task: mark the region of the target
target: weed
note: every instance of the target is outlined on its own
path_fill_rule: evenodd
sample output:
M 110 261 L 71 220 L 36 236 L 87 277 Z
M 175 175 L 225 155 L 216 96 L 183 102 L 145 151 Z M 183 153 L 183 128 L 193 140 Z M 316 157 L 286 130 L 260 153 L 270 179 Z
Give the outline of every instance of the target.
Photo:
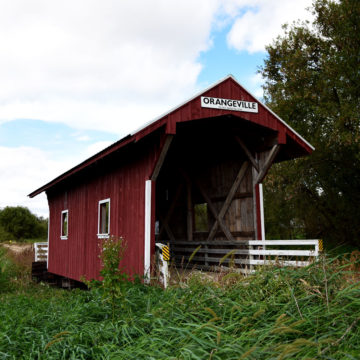
M 128 278 L 124 270 L 120 266 L 121 260 L 123 259 L 126 248 L 125 240 L 121 237 L 109 236 L 111 237 L 103 239 L 100 245 L 101 249 L 100 257 L 102 266 L 100 273 L 102 277 L 101 286 L 105 299 L 111 303 L 112 311 L 112 319 L 114 322 L 115 316 L 115 312 L 117 303 L 116 299 L 122 299 L 124 295 L 124 289 L 125 283 L 128 279 Z
M 358 256 L 353 264 L 348 256 L 334 259 L 324 259 L 305 268 L 283 268 L 267 267 L 248 277 L 226 275 L 212 280 L 195 272 L 182 279 L 184 286 L 171 286 L 165 291 L 159 287 L 146 286 L 139 281 L 129 283 L 121 289 L 121 297 L 114 296 L 115 308 L 121 308 L 113 319 L 112 301 L 104 301 L 102 286 L 85 292 L 77 290 L 67 291 L 36 285 L 21 294 L 13 290 L 1 294 L 0 309 L 0 358 L 21 359 L 222 359 L 358 359 L 360 352 L 360 285 L 351 272 L 358 267 Z
M 15 266 L 13 262 L 11 260 L 8 255 L 8 250 L 2 247 L 0 247 L 0 293 L 3 292 L 10 290 L 11 286 L 11 279 L 14 277 L 15 273 Z

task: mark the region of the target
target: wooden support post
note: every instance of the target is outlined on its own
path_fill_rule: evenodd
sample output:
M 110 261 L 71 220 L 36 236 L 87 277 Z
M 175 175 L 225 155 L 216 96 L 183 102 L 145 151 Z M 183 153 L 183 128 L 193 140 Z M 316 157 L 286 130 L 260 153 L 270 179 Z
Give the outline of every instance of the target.
M 183 183 L 180 183 L 177 188 L 174 198 L 166 215 L 165 218 L 161 219 L 160 219 L 162 223 L 159 232 L 159 237 L 165 229 L 165 227 L 169 228 L 168 225 L 168 223 L 171 217 L 176 205 L 177 201 L 179 198 L 183 187 Z
M 245 161 L 242 165 L 232 186 L 220 211 L 218 217 L 221 221 L 223 219 L 226 213 L 239 186 L 244 177 L 249 164 Z M 219 224 L 217 219 L 216 219 L 212 227 L 208 236 L 207 241 L 212 241 L 215 235 Z
M 257 220 L 257 211 L 256 192 L 256 178 L 257 178 L 259 173 L 258 172 L 255 168 L 252 168 L 252 181 L 253 203 L 253 211 L 254 227 L 255 237 L 256 241 L 258 239 Z
M 156 181 L 160 171 L 165 159 L 171 143 L 173 139 L 174 135 L 167 135 L 159 157 L 153 171 L 151 178 L 152 181 Z
M 175 241 L 175 238 L 168 224 L 162 216 L 160 214 L 159 218 L 160 220 L 163 224 L 163 226 L 171 241 Z
M 259 169 L 258 164 L 256 160 L 253 156 L 250 151 L 242 140 L 237 136 L 235 136 L 236 141 L 237 141 L 246 154 L 248 158 L 252 164 L 254 168 L 258 171 L 259 171 Z
M 259 239 L 258 238 L 257 213 L 256 189 L 256 177 L 257 179 L 260 170 L 253 167 L 252 170 L 252 182 L 253 202 L 253 212 L 254 226 L 255 240 Z M 253 269 L 253 265 L 251 263 L 251 262 L 254 258 L 252 254 L 250 254 L 249 256 L 250 264 L 249 262 L 249 267 L 250 273 Z M 249 250 L 253 250 L 255 248 L 254 247 L 250 245 L 248 246 Z M 259 164 L 258 154 L 255 154 L 256 158 L 256 160 Z
M 186 179 L 187 189 L 187 237 L 189 241 L 193 241 L 193 212 L 192 193 L 192 186 L 191 182 L 189 178 Z
M 207 203 L 208 207 L 212 213 L 215 219 L 218 223 L 221 229 L 224 233 L 226 237 L 229 241 L 235 241 L 231 233 L 225 224 L 222 219 L 220 219 L 212 202 L 204 190 L 199 182 L 196 182 L 197 186 L 198 187 L 201 194 Z
M 204 245 L 205 252 L 204 256 L 205 260 L 204 264 L 206 265 L 204 266 L 208 266 L 209 265 L 208 256 L 208 250 L 207 252 L 208 248 L 208 245 Z
M 271 166 L 274 160 L 280 149 L 280 145 L 277 144 L 273 146 L 265 162 L 263 167 L 260 169 L 260 173 L 258 175 L 256 179 L 255 184 L 258 184 L 262 182 L 267 172 Z

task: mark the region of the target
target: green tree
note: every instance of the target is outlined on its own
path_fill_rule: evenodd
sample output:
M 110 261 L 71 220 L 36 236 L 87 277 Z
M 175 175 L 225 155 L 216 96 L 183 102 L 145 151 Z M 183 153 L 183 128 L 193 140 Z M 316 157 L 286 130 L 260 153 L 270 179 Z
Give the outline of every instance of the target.
M 9 233 L 0 225 L 0 242 L 8 241 L 13 239 L 13 236 Z
M 19 207 L 6 207 L 0 211 L 0 228 L 2 228 L 2 233 L 6 233 L 10 235 L 13 239 L 20 240 L 28 238 L 45 238 L 47 234 L 47 220 L 37 217 L 33 214 L 25 207 L 17 206 Z
M 266 80 L 264 87 L 265 100 L 272 109 L 316 147 L 312 156 L 276 165 L 269 174 L 265 184 L 265 195 L 268 236 L 273 237 L 322 237 L 336 243 L 345 242 L 358 246 L 360 237 L 360 148 L 360 0 L 341 0 L 336 2 L 327 0 L 315 0 L 312 7 L 314 20 L 312 24 L 299 22 L 285 27 L 285 34 L 274 41 L 267 49 L 268 55 L 260 72 Z

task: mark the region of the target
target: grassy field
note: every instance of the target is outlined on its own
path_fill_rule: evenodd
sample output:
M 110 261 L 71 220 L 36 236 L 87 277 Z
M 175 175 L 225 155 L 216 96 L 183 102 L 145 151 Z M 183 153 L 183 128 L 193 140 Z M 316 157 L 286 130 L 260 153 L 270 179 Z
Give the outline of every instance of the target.
M 358 276 L 359 257 L 355 255 L 350 259 L 323 260 L 304 269 L 283 269 L 267 268 L 247 278 L 234 274 L 222 275 L 215 280 L 207 280 L 195 274 L 165 290 L 157 286 L 146 286 L 139 282 L 127 284 L 123 298 L 118 298 L 115 318 L 113 322 L 111 305 L 105 300 L 101 288 L 88 291 L 55 289 L 43 284 L 31 284 L 25 267 L 21 268 L 13 257 L 11 261 L 3 251 L 0 257 L 1 270 L 0 287 L 0 359 L 230 359 L 360 359 L 360 286 Z

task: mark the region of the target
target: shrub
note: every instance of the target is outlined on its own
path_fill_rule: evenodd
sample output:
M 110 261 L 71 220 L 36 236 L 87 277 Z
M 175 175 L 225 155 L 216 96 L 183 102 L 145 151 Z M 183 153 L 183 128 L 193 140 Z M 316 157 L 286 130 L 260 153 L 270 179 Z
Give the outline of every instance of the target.
M 0 225 L 0 242 L 6 242 L 13 239 L 13 236 L 3 228 L 4 227 Z
M 30 210 L 24 207 L 19 206 L 17 207 L 6 207 L 0 211 L 0 225 L 5 232 L 2 237 L 9 241 L 8 237 L 10 234 L 10 239 L 13 238 L 17 240 L 22 240 L 28 238 L 45 238 L 47 235 L 47 220 L 37 217 L 30 212 Z M 1 242 L 1 230 L 0 232 L 0 240 Z
M 100 243 L 101 251 L 100 258 L 102 263 L 102 267 L 100 273 L 103 279 L 101 284 L 106 300 L 111 303 L 112 311 L 112 318 L 114 322 L 117 299 L 121 299 L 124 294 L 125 283 L 128 279 L 126 274 L 120 266 L 120 263 L 123 258 L 126 248 L 125 240 L 121 237 L 110 236 L 109 238 L 103 239 L 101 245 Z

